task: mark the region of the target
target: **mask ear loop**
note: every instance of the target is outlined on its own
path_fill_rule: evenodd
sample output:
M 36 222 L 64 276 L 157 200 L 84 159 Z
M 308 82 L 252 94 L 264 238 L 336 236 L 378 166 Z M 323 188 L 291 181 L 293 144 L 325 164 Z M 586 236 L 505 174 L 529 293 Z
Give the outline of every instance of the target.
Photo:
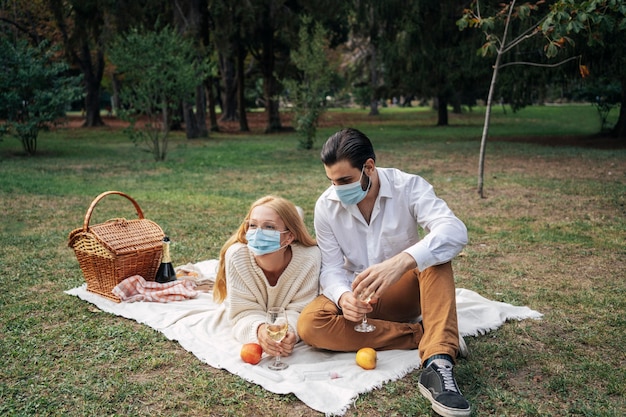
M 284 246 L 290 246 L 296 239 L 294 233 L 289 230 L 285 231 L 288 232 L 290 235 L 291 240 Z M 288 238 L 289 240 L 289 237 Z
M 366 176 L 368 180 L 368 184 L 365 190 L 366 194 L 368 193 L 371 187 L 372 182 L 371 179 L 370 175 L 369 175 L 364 171 L 365 167 L 365 163 L 363 166 L 362 172 L 363 173 L 361 174 Z
M 284 245 L 282 245 L 275 251 L 271 253 L 277 252 L 283 249 L 290 247 L 291 243 L 294 243 L 292 242 L 294 241 L 290 242 Z
M 279 232 L 281 236 L 286 233 L 288 233 L 292 236 L 292 240 L 290 242 L 283 245 L 281 241 L 280 243 L 280 248 L 276 250 L 281 250 L 289 246 L 295 241 L 295 237 L 291 231 L 289 230 L 285 230 L 283 231 L 279 231 Z
M 367 162 L 372 158 L 368 158 L 363 165 L 363 171 L 368 178 L 372 177 L 371 176 L 371 175 L 366 172 L 365 171 L 366 166 Z M 376 169 L 374 168 L 376 167 L 372 168 L 372 170 Z

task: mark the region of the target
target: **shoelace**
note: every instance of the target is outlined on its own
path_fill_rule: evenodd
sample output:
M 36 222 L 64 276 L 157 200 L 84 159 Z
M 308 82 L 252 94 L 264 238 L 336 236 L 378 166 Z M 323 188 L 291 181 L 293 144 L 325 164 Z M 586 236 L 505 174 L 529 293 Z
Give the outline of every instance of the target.
M 444 390 L 459 393 L 456 383 L 453 377 L 452 371 L 452 367 L 448 366 L 440 366 L 436 369 L 443 380 Z

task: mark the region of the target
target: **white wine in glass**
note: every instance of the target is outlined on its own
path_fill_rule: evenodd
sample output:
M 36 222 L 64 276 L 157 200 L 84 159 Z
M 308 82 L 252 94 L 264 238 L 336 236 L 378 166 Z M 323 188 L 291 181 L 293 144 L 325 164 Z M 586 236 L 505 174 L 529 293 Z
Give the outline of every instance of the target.
M 357 332 L 365 333 L 374 331 L 377 327 L 367 322 L 366 314 L 364 314 L 363 318 L 361 323 L 357 324 L 354 328 Z M 360 292 L 357 296 L 358 299 L 368 303 L 370 302 L 372 297 L 373 293 L 366 288 L 364 291 Z M 361 271 L 355 273 L 355 277 L 361 272 Z
M 266 319 L 266 328 L 268 336 L 274 341 L 279 342 L 285 337 L 288 331 L 288 323 L 286 313 L 284 307 L 272 307 L 268 309 Z M 281 362 L 280 354 L 275 357 L 274 361 L 267 367 L 272 370 L 282 370 L 287 368 L 288 364 Z

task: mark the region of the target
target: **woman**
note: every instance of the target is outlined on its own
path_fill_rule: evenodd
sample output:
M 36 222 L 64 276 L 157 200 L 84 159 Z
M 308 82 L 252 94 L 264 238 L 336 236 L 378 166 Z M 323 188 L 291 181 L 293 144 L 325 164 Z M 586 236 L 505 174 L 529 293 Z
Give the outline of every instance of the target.
M 318 283 L 321 255 L 315 240 L 309 233 L 295 205 L 282 197 L 266 196 L 253 203 L 247 215 L 235 234 L 225 243 L 220 252 L 219 267 L 214 288 L 214 298 L 219 304 L 226 299 L 229 318 L 233 324 L 233 333 L 236 339 L 242 343 L 258 342 L 267 354 L 286 356 L 292 353 L 294 346 L 300 339 L 295 329 L 300 312 L 318 293 Z M 267 336 L 265 322 L 267 309 L 274 306 L 284 307 L 288 315 L 289 329 L 286 337 L 278 344 Z

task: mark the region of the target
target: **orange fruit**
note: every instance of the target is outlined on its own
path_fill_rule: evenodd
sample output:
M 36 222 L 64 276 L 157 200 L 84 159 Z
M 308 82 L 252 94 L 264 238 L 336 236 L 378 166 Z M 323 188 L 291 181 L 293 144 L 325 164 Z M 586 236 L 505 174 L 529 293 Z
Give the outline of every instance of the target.
M 376 368 L 377 356 L 376 352 L 373 348 L 365 347 L 358 350 L 356 354 L 356 363 L 361 367 L 366 370 L 370 370 Z
M 261 346 L 256 343 L 249 343 L 243 345 L 240 352 L 240 356 L 243 361 L 250 364 L 255 365 L 259 363 L 261 359 L 263 351 Z

